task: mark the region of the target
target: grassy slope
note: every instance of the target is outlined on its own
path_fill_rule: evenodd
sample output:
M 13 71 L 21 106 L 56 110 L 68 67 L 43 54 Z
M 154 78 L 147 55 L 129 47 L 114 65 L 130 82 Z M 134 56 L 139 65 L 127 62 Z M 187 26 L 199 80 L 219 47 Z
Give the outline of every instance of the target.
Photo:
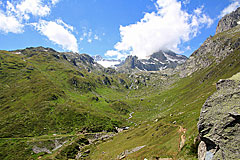
M 80 70 L 67 61 L 62 58 L 58 59 L 50 53 L 43 52 L 39 53 L 35 53 L 27 51 L 22 54 L 15 54 L 5 51 L 0 51 L 0 138 L 0 159 L 21 159 L 36 158 L 36 154 L 32 156 L 32 149 L 25 137 L 35 137 L 35 139 L 39 139 L 38 137 L 44 135 L 50 136 L 54 134 L 60 135 L 65 134 L 66 136 L 75 134 L 83 131 L 92 132 L 99 132 L 104 130 L 109 131 L 115 130 L 116 126 L 126 125 L 130 107 L 126 104 L 116 100 L 124 96 L 127 92 L 124 86 L 119 84 L 118 77 L 125 78 L 121 75 L 110 75 L 106 74 L 90 73 L 85 70 Z M 102 81 L 107 77 L 111 80 L 111 85 L 104 85 Z M 108 98 L 101 96 L 102 92 L 112 92 Z M 112 86 L 116 89 L 111 89 Z
M 1 159 L 16 159 L 16 157 L 23 159 L 37 158 L 38 155 L 31 155 L 32 151 L 27 139 L 20 137 L 34 137 L 38 140 L 40 135 L 47 135 L 49 139 L 53 133 L 79 137 L 75 134 L 86 129 L 89 132 L 96 132 L 104 130 L 113 130 L 115 126 L 119 126 L 130 125 L 126 120 L 131 112 L 134 111 L 131 121 L 140 124 L 134 128 L 134 123 L 132 123 L 132 129 L 113 138 L 113 140 L 95 146 L 91 146 L 91 154 L 89 159 L 114 159 L 121 153 L 126 150 L 130 150 L 136 147 L 146 145 L 143 149 L 128 156 L 127 159 L 142 159 L 146 157 L 150 159 L 156 157 L 182 157 L 188 159 L 194 159 L 195 155 L 194 153 L 193 138 L 197 136 L 197 130 L 196 126 L 202 105 L 205 101 L 215 90 L 215 84 L 219 79 L 228 78 L 240 71 L 240 59 L 239 48 L 235 52 L 219 64 L 215 64 L 175 83 L 168 90 L 162 90 L 162 80 L 158 81 L 160 85 L 145 88 L 138 90 L 127 90 L 118 83 L 118 77 L 124 78 L 125 75 L 106 75 L 89 73 L 83 70 L 79 70 L 63 59 L 57 59 L 50 54 L 35 54 L 34 56 L 24 55 L 16 55 L 5 51 L 1 51 L 0 56 L 0 89 L 4 92 L 0 92 L 0 129 L 1 137 L 6 137 L 7 139 L 0 139 L 0 155 Z M 185 146 L 180 153 L 179 148 L 180 136 L 185 133 L 178 133 L 180 126 L 187 129 L 186 135 L 187 141 Z M 112 85 L 103 85 L 101 81 L 107 76 L 111 81 Z M 239 37 L 238 34 L 231 40 L 235 41 Z M 158 118 L 158 123 L 153 120 Z M 97 96 L 99 100 L 95 100 Z
M 154 94 L 144 97 L 144 100 L 137 99 L 129 101 L 128 103 L 133 105 L 138 104 L 135 108 L 135 113 L 132 120 L 137 122 L 142 121 L 143 124 L 129 131 L 116 136 L 113 140 L 96 146 L 96 151 L 91 155 L 90 159 L 115 159 L 118 155 L 126 150 L 130 150 L 136 147 L 145 145 L 147 146 L 137 152 L 127 156 L 127 159 L 145 159 L 143 158 L 153 159 L 157 157 L 170 157 L 174 158 L 181 157 L 187 159 L 196 159 L 196 149 L 193 143 L 195 137 L 197 137 L 197 123 L 201 108 L 206 99 L 215 91 L 215 83 L 220 79 L 228 78 L 240 71 L 240 49 L 238 48 L 223 61 L 219 64 L 214 64 L 209 67 L 196 72 L 189 77 L 182 79 L 174 84 L 173 88 L 162 92 L 159 94 Z M 188 130 L 185 135 L 187 140 L 185 145 L 181 152 L 179 152 L 179 147 L 180 137 L 184 133 L 178 133 L 180 126 Z M 154 118 L 159 118 L 158 122 L 153 121 Z M 233 42 L 237 40 L 232 37 Z M 176 124 L 172 124 L 175 120 Z M 238 35 L 233 37 L 239 37 Z
M 117 105 L 115 108 L 111 107 L 113 102 L 109 102 L 105 99 L 100 97 L 96 101 L 97 95 L 93 92 L 89 92 L 96 90 L 108 90 L 108 86 L 102 84 L 102 80 L 105 77 L 89 73 L 83 70 L 80 72 L 65 60 L 55 58 L 50 54 L 43 53 L 35 55 L 31 57 L 27 55 L 17 55 L 7 52 L 1 52 L 0 56 L 1 62 L 0 70 L 1 72 L 0 79 L 1 83 L 0 104 L 1 104 L 0 111 L 0 125 L 1 137 L 16 137 L 37 136 L 45 134 L 78 132 L 82 130 L 94 131 L 113 130 L 115 125 L 117 126 L 124 122 L 128 115 L 120 112 Z M 114 93 L 125 93 L 124 87 L 116 83 L 117 79 L 113 79 L 113 86 L 115 85 L 118 90 L 110 90 Z M 128 107 L 125 106 L 128 113 Z

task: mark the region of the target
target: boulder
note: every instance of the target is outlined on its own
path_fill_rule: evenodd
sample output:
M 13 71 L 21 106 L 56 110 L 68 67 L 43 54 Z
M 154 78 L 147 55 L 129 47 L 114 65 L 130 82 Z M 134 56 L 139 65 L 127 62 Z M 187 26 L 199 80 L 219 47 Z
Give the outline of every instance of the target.
M 212 96 L 207 99 L 202 108 L 200 118 L 198 124 L 198 128 L 201 141 L 202 141 L 199 146 L 199 160 L 209 159 L 215 160 L 219 159 L 228 160 L 233 160 L 240 159 L 240 152 L 239 148 L 240 144 L 240 81 L 240 76 L 235 76 L 239 78 L 239 79 L 235 79 L 221 80 L 217 83 L 217 91 Z

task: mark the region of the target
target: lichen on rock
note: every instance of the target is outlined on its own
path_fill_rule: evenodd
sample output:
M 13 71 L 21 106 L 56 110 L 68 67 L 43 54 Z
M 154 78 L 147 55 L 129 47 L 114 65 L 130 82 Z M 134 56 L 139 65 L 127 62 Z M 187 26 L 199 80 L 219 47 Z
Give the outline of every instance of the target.
M 208 98 L 202 108 L 200 118 L 198 124 L 198 128 L 200 137 L 202 142 L 200 144 L 199 149 L 203 148 L 203 142 L 205 143 L 206 147 L 205 153 L 199 154 L 199 159 L 211 159 L 215 160 L 220 159 L 233 160 L 240 159 L 240 152 L 239 148 L 240 144 L 240 79 L 233 78 L 235 79 L 221 80 L 217 83 L 217 91 L 212 96 Z M 237 75 L 233 77 L 238 77 Z

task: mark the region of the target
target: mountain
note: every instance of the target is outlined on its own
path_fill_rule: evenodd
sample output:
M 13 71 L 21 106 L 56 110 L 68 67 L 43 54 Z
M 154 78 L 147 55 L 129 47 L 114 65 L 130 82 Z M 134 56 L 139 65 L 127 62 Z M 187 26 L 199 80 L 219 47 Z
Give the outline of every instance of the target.
M 122 60 L 107 59 L 102 58 L 100 55 L 96 55 L 91 57 L 95 60 L 94 61 L 106 68 L 110 67 L 111 68 L 116 68 L 118 65 L 122 63 Z
M 215 36 L 210 36 L 189 58 L 184 65 L 177 67 L 178 71 L 179 69 L 183 77 L 190 75 L 195 72 L 208 67 L 215 64 L 219 64 L 221 62 L 230 55 L 234 53 L 239 47 L 240 46 L 239 37 L 240 25 L 235 26 L 234 24 L 233 27 L 225 31 L 219 33 L 217 32 Z M 225 19 L 232 15 L 232 14 L 226 16 L 221 20 L 220 21 L 218 27 L 219 29 L 219 26 L 224 26 L 226 22 L 223 20 Z M 232 24 L 238 21 L 234 18 L 236 17 L 238 18 L 239 16 L 235 16 L 235 14 L 233 14 L 233 17 L 229 19 L 232 21 L 228 22 Z M 240 11 L 240 8 L 237 10 L 238 11 Z
M 112 87 L 111 91 L 118 90 L 126 90 L 125 86 L 128 82 L 124 76 L 119 76 L 111 75 L 108 70 L 104 69 L 101 65 L 97 64 L 89 55 L 72 53 L 57 52 L 50 48 L 38 47 L 32 47 L 27 49 L 12 51 L 0 51 L 0 80 L 1 84 L 0 101 L 1 106 L 0 119 L 0 126 L 1 138 L 6 137 L 15 137 L 34 136 L 56 132 L 61 133 L 67 133 L 71 132 L 77 128 L 81 130 L 109 130 L 111 127 L 114 131 L 115 126 L 108 126 L 103 127 L 100 121 L 105 121 L 110 124 L 116 124 L 122 121 L 120 117 L 115 119 L 112 114 L 116 111 L 111 109 L 111 105 L 116 102 L 104 98 L 100 98 L 98 92 L 101 90 L 107 90 Z M 93 128 L 87 125 L 91 121 L 96 121 L 91 123 L 99 123 L 92 126 Z M 95 108 L 99 105 L 103 105 L 105 109 Z M 109 108 L 112 113 L 106 112 Z M 121 79 L 122 84 L 118 80 Z M 94 120 L 99 119 L 99 121 Z
M 239 159 L 239 155 L 238 146 L 240 145 L 239 138 L 239 83 L 240 61 L 240 25 L 230 26 L 210 37 L 194 52 L 186 62 L 176 68 L 173 76 L 167 75 L 169 79 L 179 78 L 175 83 L 164 90 L 157 93 L 151 92 L 146 95 L 141 101 L 139 100 L 136 108 L 140 109 L 142 114 L 137 113 L 132 116 L 142 120 L 140 125 L 127 132 L 116 137 L 112 140 L 99 146 L 98 151 L 91 155 L 92 159 L 99 157 L 106 159 L 110 159 L 114 157 L 130 159 L 161 159 L 165 158 L 172 159 L 197 159 L 201 160 L 212 159 Z M 224 17 L 219 21 L 219 26 L 224 26 L 224 24 L 232 24 L 240 19 L 235 19 L 240 15 L 237 11 Z M 128 63 L 128 68 L 132 69 L 138 60 L 136 57 L 130 57 Z M 140 151 L 136 150 L 136 146 L 141 147 Z M 149 112 L 155 112 L 155 116 Z M 237 17 L 235 13 L 238 13 Z M 158 106 L 155 102 L 158 102 Z
M 229 14 L 224 16 L 219 22 L 216 30 L 216 34 L 217 34 L 221 32 L 226 31 L 240 24 L 240 8 L 236 9 L 238 10 L 232 12 L 232 13 Z
M 35 56 L 41 53 L 46 55 L 50 54 L 56 58 L 57 59 L 63 59 L 67 61 L 80 69 L 84 69 L 88 71 L 88 72 L 95 71 L 103 71 L 104 69 L 102 66 L 95 62 L 93 58 L 90 56 L 86 54 L 81 54 L 70 52 L 58 52 L 50 48 L 45 48 L 41 46 L 39 47 L 31 47 L 24 49 L 20 50 L 12 51 L 12 53 L 22 54 L 31 57 Z
M 202 107 L 200 117 L 198 123 L 198 129 L 199 133 L 200 143 L 198 147 L 198 154 L 199 160 L 212 159 L 225 159 L 234 160 L 240 158 L 238 149 L 240 144 L 239 138 L 240 130 L 240 107 L 239 103 L 240 81 L 240 72 L 230 78 L 226 79 L 220 79 L 216 84 L 216 92 L 209 97 L 205 102 Z M 215 65 L 227 60 L 230 56 L 232 63 L 231 61 L 228 65 L 224 64 L 226 68 L 234 67 L 238 67 L 240 64 L 235 64 L 233 63 L 240 60 L 236 56 L 240 54 L 240 27 L 239 23 L 240 17 L 240 7 L 237 10 L 225 16 L 220 20 L 217 28 L 215 37 L 208 39 L 208 43 L 205 42 L 205 46 L 207 51 L 201 55 L 206 57 L 207 53 L 208 54 L 212 55 L 211 59 L 207 59 L 209 65 Z M 215 73 L 209 72 L 206 77 L 203 78 L 203 82 Z M 215 44 L 215 48 L 213 47 Z
M 199 158 L 208 159 L 239 159 L 239 83 L 240 61 L 240 25 L 236 25 L 209 37 L 198 50 L 197 50 L 187 59 L 169 51 L 160 51 L 144 60 L 131 56 L 117 70 L 103 67 L 97 63 L 89 55 L 66 52 L 58 52 L 50 48 L 34 47 L 12 51 L 0 51 L 0 159 L 6 160 L 25 159 L 41 159 L 45 160 L 60 159 L 197 159 L 198 153 L 198 148 L 200 148 Z M 173 70 L 172 74 L 166 74 L 165 70 L 151 73 L 151 70 L 158 70 L 165 67 Z M 237 20 L 233 16 L 227 19 L 231 23 Z M 220 26 L 226 21 L 220 21 Z
M 136 56 L 128 56 L 125 61 L 125 62 L 118 66 L 117 70 L 124 72 L 129 71 L 135 70 L 142 71 L 156 71 L 163 70 L 169 68 L 176 68 L 177 65 L 182 64 L 187 60 L 187 57 L 182 55 L 178 55 L 175 53 L 171 51 L 164 51 L 162 50 L 158 52 L 153 54 L 148 58 L 150 59 L 138 59 L 138 57 Z

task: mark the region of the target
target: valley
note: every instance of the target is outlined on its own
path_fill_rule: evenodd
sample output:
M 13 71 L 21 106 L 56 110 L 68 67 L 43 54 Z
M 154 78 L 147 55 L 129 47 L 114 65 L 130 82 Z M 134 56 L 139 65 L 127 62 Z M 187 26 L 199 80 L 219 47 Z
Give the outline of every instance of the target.
M 58 159 L 97 159 L 101 160 L 120 159 L 152 160 L 171 159 L 198 159 L 198 144 L 206 139 L 205 131 L 200 137 L 197 125 L 200 119 L 204 119 L 201 110 L 205 103 L 217 90 L 219 80 L 233 78 L 236 82 L 236 87 L 239 81 L 240 63 L 240 25 L 231 26 L 220 30 L 218 34 L 209 37 L 189 58 L 179 56 L 169 51 L 172 56 L 180 58 L 180 62 L 167 60 L 165 51 L 153 54 L 149 61 L 140 60 L 131 56 L 126 59 L 125 63 L 116 69 L 112 68 L 106 68 L 95 62 L 93 58 L 86 54 L 80 54 L 69 52 L 58 52 L 50 48 L 38 47 L 32 47 L 24 49 L 11 51 L 0 51 L 0 159 L 41 159 L 45 160 Z M 239 97 L 234 99 L 235 107 L 232 107 L 237 118 L 232 127 L 239 133 Z M 240 144 L 233 137 L 229 146 L 235 143 Z M 219 28 L 227 21 L 220 21 Z M 165 55 L 163 62 L 159 59 Z M 233 158 L 240 158 L 238 154 Z M 212 153 L 218 155 L 219 151 Z M 148 65 L 153 63 L 158 65 Z M 239 94 L 237 89 L 235 94 Z M 159 58 L 157 62 L 155 58 Z

